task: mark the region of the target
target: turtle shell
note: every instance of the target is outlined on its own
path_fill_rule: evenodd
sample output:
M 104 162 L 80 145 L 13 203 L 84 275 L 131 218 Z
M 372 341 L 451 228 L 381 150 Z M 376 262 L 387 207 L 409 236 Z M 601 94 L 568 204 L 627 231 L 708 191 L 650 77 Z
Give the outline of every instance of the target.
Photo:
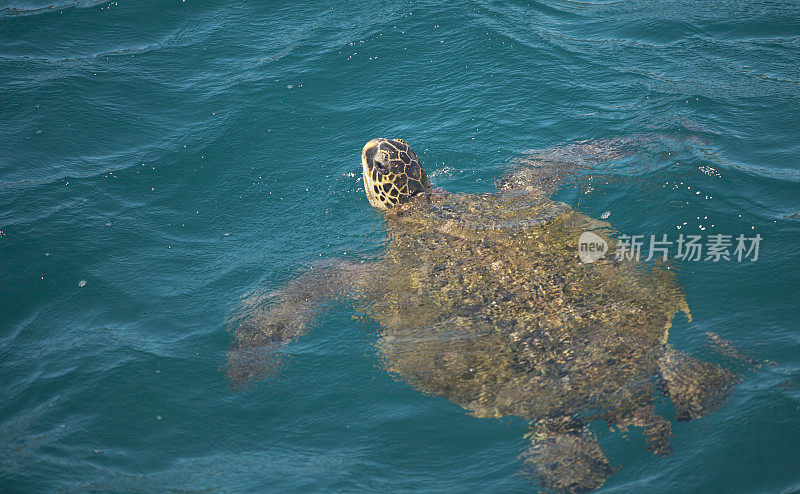
M 688 308 L 671 272 L 658 267 L 647 268 L 609 258 L 590 264 L 581 262 L 576 245 L 581 232 L 593 231 L 614 246 L 610 225 L 584 215 L 559 202 L 524 195 L 437 195 L 386 216 L 390 240 L 385 256 L 376 267 L 380 291 L 359 305 L 381 324 L 380 352 L 386 368 L 423 392 L 445 396 L 479 416 L 492 417 L 513 414 L 532 419 L 571 411 L 586 414 L 650 401 L 655 391 L 654 379 L 673 315 Z

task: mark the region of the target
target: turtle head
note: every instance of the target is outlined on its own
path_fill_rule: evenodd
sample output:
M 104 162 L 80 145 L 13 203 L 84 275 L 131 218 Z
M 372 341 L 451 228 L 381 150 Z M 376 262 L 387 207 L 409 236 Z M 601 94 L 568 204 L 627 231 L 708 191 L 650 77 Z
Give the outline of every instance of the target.
M 430 182 L 421 166 L 415 153 L 405 141 L 398 139 L 377 138 L 367 142 L 362 151 L 361 156 L 364 184 L 367 196 L 371 205 L 380 209 L 388 210 L 397 205 L 408 201 L 417 194 L 431 188 Z

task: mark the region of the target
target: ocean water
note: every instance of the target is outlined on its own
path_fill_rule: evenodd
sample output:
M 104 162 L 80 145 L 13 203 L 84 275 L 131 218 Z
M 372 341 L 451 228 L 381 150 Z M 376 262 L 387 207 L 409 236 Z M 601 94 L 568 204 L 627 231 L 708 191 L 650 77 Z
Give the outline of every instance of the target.
M 143 491 L 297 492 L 322 491 L 531 492 L 539 487 L 521 474 L 527 424 L 522 418 L 478 419 L 441 397 L 423 395 L 383 369 L 375 347 L 379 328 L 345 303 L 334 305 L 303 337 L 287 346 L 281 371 L 243 390 L 232 389 L 222 368 L 231 339 L 229 319 L 248 292 L 278 288 L 315 262 L 331 258 L 378 258 L 387 240 L 382 214 L 368 206 L 361 181 L 359 154 L 368 138 L 403 137 L 415 150 L 435 185 L 454 192 L 483 193 L 528 149 L 562 148 L 585 139 L 632 151 L 604 163 L 585 162 L 578 179 L 563 183 L 555 198 L 630 235 L 762 236 L 757 260 L 675 260 L 694 321 L 677 318 L 669 339 L 676 348 L 714 360 L 705 333 L 712 331 L 764 365 L 740 370 L 742 380 L 718 412 L 692 422 L 673 422 L 673 456 L 657 457 L 645 450 L 642 432 L 612 433 L 602 424 L 591 425 L 615 470 L 602 492 L 797 492 L 800 488 L 800 4 L 793 0 L 712 1 L 398 2 L 261 2 L 4 0 L 0 10 L 0 492 Z

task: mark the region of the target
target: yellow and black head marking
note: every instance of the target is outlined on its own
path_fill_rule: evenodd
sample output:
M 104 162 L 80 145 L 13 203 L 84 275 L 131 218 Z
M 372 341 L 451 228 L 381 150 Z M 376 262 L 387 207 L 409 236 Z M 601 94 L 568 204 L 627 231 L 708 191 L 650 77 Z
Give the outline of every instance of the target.
M 369 201 L 372 206 L 385 210 L 408 201 L 419 192 L 430 189 L 431 185 L 414 152 L 405 141 L 398 139 L 377 138 L 367 142 L 362 151 L 361 156 L 365 189 Z

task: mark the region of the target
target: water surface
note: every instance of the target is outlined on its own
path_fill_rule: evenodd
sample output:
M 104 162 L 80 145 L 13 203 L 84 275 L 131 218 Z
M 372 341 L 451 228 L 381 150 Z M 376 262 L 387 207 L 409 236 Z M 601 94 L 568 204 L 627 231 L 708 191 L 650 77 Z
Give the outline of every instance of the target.
M 413 146 L 436 186 L 457 192 L 484 193 L 525 150 L 562 146 L 585 139 L 648 139 L 635 153 L 595 167 L 560 189 L 555 197 L 630 234 L 760 234 L 763 239 L 757 262 L 678 262 L 679 277 L 695 319 L 676 323 L 670 341 L 683 351 L 712 358 L 704 333 L 713 331 L 765 364 L 759 372 L 747 372 L 719 412 L 690 423 L 674 423 L 674 455 L 662 458 L 647 453 L 641 433 L 611 434 L 599 423 L 594 429 L 617 472 L 603 488 L 608 492 L 788 492 L 800 489 L 800 336 L 798 322 L 800 250 L 800 8 L 795 1 L 603 2 L 467 2 L 455 7 L 434 2 L 258 2 L 123 2 L 10 0 L 0 4 L 0 438 L 0 489 L 7 492 L 99 490 L 462 491 L 527 492 L 536 486 L 517 475 L 527 424 L 519 418 L 476 419 L 443 398 L 424 396 L 382 370 L 375 348 L 378 327 L 338 304 L 304 337 L 286 348 L 287 361 L 280 373 L 246 391 L 233 392 L 220 369 L 230 340 L 225 322 L 247 292 L 278 287 L 315 261 L 335 257 L 377 257 L 386 240 L 382 215 L 371 209 L 361 188 L 359 152 L 368 138 L 401 137 Z

